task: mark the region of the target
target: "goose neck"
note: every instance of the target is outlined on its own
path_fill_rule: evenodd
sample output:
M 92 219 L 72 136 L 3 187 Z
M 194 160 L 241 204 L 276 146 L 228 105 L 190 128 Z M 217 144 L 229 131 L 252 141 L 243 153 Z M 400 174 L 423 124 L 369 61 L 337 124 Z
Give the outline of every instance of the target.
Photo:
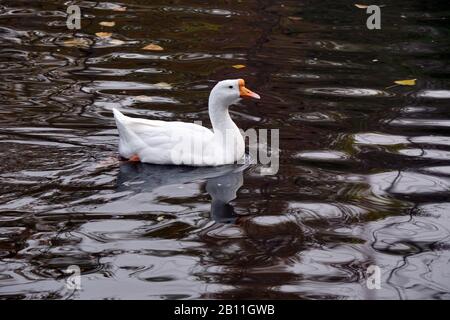
M 226 134 L 227 130 L 233 130 L 237 129 L 237 127 L 231 118 L 228 109 L 229 105 L 223 101 L 219 99 L 212 94 L 209 100 L 209 114 L 214 133 L 217 134 Z

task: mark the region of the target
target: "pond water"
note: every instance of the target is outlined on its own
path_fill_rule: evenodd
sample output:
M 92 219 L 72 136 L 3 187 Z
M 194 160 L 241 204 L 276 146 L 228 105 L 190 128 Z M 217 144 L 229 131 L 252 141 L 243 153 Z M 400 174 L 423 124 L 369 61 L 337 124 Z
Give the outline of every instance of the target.
M 67 30 L 65 13 L 70 1 L 47 1 L 1 0 L 0 9 L 0 299 L 197 299 L 201 298 L 350 299 L 450 299 L 450 58 L 450 8 L 447 1 L 389 1 L 381 10 L 381 30 L 367 30 L 367 13 L 348 1 L 214 1 L 154 1 L 134 0 L 119 2 L 76 1 L 83 15 L 80 30 Z M 218 79 L 245 78 L 248 87 L 261 95 L 261 101 L 244 101 L 233 107 L 231 113 L 240 128 L 280 129 L 280 170 L 274 175 L 261 175 L 261 165 L 196 168 L 132 164 L 118 161 L 118 136 L 111 110 L 114 106 L 128 115 L 164 120 L 201 121 L 208 126 L 207 99 L 210 90 Z M 66 269 L 74 264 L 81 269 L 81 290 L 74 291 L 66 286 Z M 373 291 L 366 286 L 367 268 L 373 264 L 381 269 L 381 288 Z M 417 79 L 414 86 L 394 86 L 394 80 Z M 164 48 L 160 51 L 142 50 L 150 42 Z M 99 22 L 115 22 L 114 26 L 102 26 Z

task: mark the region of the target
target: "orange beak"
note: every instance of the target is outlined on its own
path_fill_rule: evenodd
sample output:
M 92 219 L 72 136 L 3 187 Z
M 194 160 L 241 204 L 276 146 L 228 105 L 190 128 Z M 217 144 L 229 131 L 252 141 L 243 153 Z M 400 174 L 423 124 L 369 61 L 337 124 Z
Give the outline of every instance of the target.
M 245 82 L 243 79 L 239 79 L 238 81 L 239 85 L 239 90 L 241 99 L 242 98 L 249 98 L 260 99 L 260 96 L 254 92 L 253 92 L 245 87 Z

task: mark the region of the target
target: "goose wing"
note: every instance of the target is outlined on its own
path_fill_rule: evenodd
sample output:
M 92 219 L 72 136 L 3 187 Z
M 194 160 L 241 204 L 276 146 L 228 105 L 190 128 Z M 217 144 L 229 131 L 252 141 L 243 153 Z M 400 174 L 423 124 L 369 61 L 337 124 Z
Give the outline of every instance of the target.
M 170 122 L 127 117 L 114 108 L 114 115 L 119 132 L 120 137 L 119 146 L 119 152 L 123 157 L 128 158 L 134 155 L 138 155 L 141 161 L 162 164 L 185 163 L 183 159 L 187 156 L 192 157 L 192 154 L 188 155 L 186 153 L 182 154 L 177 150 L 187 150 L 186 146 L 195 146 L 195 148 L 201 148 L 200 152 L 204 152 L 208 144 L 213 139 L 213 132 L 207 128 L 193 123 L 177 122 Z M 202 156 L 200 154 L 193 156 Z

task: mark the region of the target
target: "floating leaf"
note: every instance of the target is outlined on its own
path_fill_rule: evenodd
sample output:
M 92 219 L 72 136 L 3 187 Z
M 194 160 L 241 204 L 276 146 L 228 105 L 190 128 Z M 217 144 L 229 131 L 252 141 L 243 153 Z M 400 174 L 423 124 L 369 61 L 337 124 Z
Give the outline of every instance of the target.
M 67 40 L 66 40 L 63 42 L 64 46 L 71 47 L 88 47 L 91 43 L 92 42 L 88 39 L 82 38 L 75 38 Z
M 172 87 L 169 83 L 163 82 L 158 82 L 160 83 L 156 83 L 155 86 L 156 87 L 159 89 L 172 89 Z
M 399 85 L 409 86 L 413 86 L 417 83 L 416 82 L 417 79 L 409 79 L 405 80 L 400 80 L 394 81 L 395 83 Z
M 123 45 L 125 42 L 121 40 L 117 39 L 111 39 L 109 42 L 110 44 L 115 45 Z
M 158 45 L 154 44 L 149 44 L 142 48 L 143 50 L 156 51 L 160 51 L 164 50 L 164 48 Z
M 235 65 L 231 66 L 236 69 L 241 69 L 246 67 L 247 66 L 240 64 Z
M 367 9 L 368 7 L 368 5 L 360 4 L 355 4 L 356 7 L 362 9 Z
M 152 102 L 153 100 L 153 98 L 149 96 L 141 95 L 140 95 L 133 98 L 137 101 L 142 102 Z
M 114 11 L 123 12 L 127 10 L 127 7 L 117 6 L 118 7 L 114 7 L 112 10 Z
M 95 33 L 96 36 L 102 38 L 108 38 L 112 36 L 112 33 L 108 32 L 99 32 Z
M 103 21 L 99 23 L 99 25 L 107 27 L 113 27 L 115 26 L 115 22 L 113 21 Z

